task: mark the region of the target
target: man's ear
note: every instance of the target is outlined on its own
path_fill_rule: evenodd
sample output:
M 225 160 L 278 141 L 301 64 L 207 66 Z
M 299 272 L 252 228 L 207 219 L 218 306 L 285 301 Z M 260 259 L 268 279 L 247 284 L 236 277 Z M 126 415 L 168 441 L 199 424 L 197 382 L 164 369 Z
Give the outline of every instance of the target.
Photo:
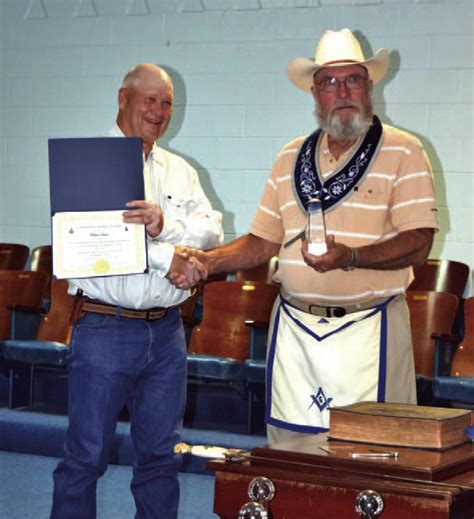
M 119 109 L 123 110 L 126 104 L 128 96 L 128 92 L 127 89 L 122 87 L 122 88 L 119 89 L 118 94 L 118 103 Z

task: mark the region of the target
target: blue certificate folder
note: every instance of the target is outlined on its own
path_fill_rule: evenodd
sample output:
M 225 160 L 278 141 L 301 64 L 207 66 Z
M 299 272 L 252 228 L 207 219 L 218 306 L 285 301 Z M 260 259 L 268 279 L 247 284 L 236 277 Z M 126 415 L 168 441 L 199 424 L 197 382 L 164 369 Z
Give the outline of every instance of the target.
M 131 137 L 98 137 L 96 138 L 61 138 L 48 140 L 49 158 L 50 202 L 52 219 L 57 213 L 81 213 L 126 210 L 126 202 L 133 200 L 144 200 L 143 155 L 141 138 Z M 59 258 L 64 256 L 55 242 L 53 233 L 53 276 L 62 277 L 56 270 L 55 255 Z M 147 272 L 147 251 L 145 246 L 145 268 L 143 272 Z M 126 273 L 134 274 L 139 272 L 131 271 Z M 145 225 L 142 230 L 145 236 Z M 115 275 L 105 273 L 102 275 Z
M 51 213 L 81 211 L 125 210 L 127 201 L 144 199 L 143 156 L 141 139 L 133 137 L 100 137 L 96 138 L 71 138 L 49 139 L 49 160 Z

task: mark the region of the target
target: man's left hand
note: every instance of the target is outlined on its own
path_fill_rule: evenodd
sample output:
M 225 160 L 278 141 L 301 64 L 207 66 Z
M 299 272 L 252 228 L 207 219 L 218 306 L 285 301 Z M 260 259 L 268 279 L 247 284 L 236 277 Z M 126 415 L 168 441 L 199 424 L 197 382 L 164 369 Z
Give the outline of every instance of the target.
M 123 214 L 123 219 L 124 223 L 145 224 L 148 235 L 152 238 L 156 238 L 162 231 L 164 223 L 164 219 L 161 207 L 157 204 L 143 200 L 135 200 L 126 203 L 127 207 L 131 209 L 126 211 Z
M 326 237 L 327 249 L 328 249 L 326 253 L 322 255 L 313 255 L 308 252 L 308 241 L 303 241 L 301 252 L 302 252 L 303 258 L 306 264 L 316 270 L 317 272 L 324 273 L 331 270 L 344 268 L 349 262 L 351 258 L 351 249 L 347 246 L 343 244 L 335 242 L 333 234 Z

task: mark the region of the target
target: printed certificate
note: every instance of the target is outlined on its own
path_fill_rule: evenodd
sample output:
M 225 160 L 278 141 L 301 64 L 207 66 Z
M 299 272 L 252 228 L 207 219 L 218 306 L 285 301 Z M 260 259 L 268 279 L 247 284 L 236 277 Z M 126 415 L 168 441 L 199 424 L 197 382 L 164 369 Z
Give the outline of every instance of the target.
M 95 138 L 49 139 L 50 190 L 53 256 L 53 275 L 58 279 L 67 278 L 109 276 L 142 273 L 147 271 L 146 231 L 144 225 L 123 224 L 122 214 L 129 200 L 144 200 L 143 155 L 141 139 L 121 137 L 101 137 Z
M 125 224 L 122 220 L 122 211 L 101 211 L 99 212 L 78 212 L 56 213 L 52 218 L 53 244 L 54 242 L 53 270 L 57 278 L 76 278 L 144 273 L 147 269 L 146 238 L 144 226 L 136 224 Z

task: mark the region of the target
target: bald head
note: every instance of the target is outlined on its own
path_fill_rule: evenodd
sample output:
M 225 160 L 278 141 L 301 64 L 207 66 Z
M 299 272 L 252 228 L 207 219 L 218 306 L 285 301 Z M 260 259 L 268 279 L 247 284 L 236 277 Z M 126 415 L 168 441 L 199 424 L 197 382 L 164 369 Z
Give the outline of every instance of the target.
M 145 63 L 137 65 L 128 71 L 123 80 L 122 84 L 122 88 L 137 88 L 140 83 L 152 80 L 160 80 L 170 84 L 172 88 L 173 85 L 170 77 L 166 71 L 157 65 L 149 63 Z
M 149 153 L 155 141 L 159 139 L 165 132 L 171 119 L 174 98 L 173 85 L 170 77 L 166 71 L 157 65 L 147 63 L 137 65 L 128 72 L 123 80 L 122 86 L 119 91 L 119 112 L 117 118 L 117 124 L 126 136 L 142 137 L 145 156 Z

